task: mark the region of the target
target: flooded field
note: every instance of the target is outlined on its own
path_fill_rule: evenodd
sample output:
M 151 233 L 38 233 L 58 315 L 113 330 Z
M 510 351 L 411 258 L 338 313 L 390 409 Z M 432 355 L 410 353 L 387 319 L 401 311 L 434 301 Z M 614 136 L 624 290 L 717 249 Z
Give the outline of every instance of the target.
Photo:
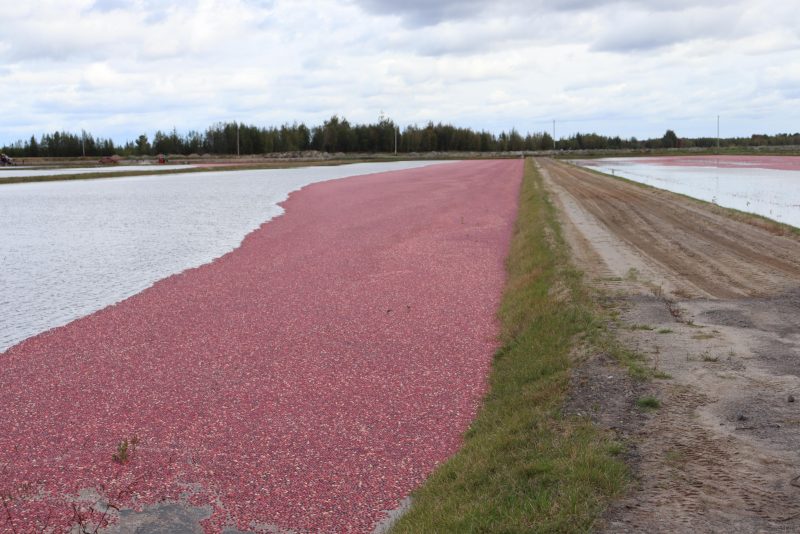
M 275 170 L 252 170 L 39 183 L 0 185 L 0 242 L 0 352 L 30 336 L 68 322 L 119 301 L 174 273 L 209 262 L 237 247 L 245 235 L 266 221 L 282 213 L 279 203 L 286 199 L 289 193 L 311 183 L 350 176 L 421 167 L 437 162 L 417 162 L 367 163 L 330 167 L 316 167 Z
M 608 158 L 592 160 L 575 160 L 576 164 L 603 172 L 739 210 L 756 214 L 800 228 L 800 158 L 789 156 L 691 156 L 686 157 L 642 158 Z

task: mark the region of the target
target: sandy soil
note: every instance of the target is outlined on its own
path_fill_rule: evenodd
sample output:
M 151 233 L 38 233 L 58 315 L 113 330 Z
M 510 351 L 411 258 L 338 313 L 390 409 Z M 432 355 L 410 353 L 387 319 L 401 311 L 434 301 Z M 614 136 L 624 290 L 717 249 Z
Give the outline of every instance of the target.
M 591 355 L 575 372 L 569 410 L 588 415 L 627 438 L 636 481 L 628 496 L 611 508 L 598 530 L 612 532 L 800 532 L 800 331 L 800 241 L 730 219 L 697 202 L 666 192 L 642 187 L 544 158 L 539 163 L 560 212 L 575 260 L 601 295 L 602 303 L 620 313 L 616 328 L 621 341 L 645 356 L 648 365 L 670 378 L 641 382 L 632 381 L 606 354 Z M 636 399 L 653 394 L 663 402 L 661 408 L 646 414 L 634 406 Z

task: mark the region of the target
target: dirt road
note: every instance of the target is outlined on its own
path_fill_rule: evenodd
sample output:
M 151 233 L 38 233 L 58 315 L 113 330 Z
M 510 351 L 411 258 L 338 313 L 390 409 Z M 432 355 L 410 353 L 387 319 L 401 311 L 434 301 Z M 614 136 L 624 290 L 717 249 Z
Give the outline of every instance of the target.
M 758 226 L 731 219 L 717 209 L 668 192 L 647 188 L 543 158 L 538 162 L 558 207 L 577 264 L 619 317 L 614 328 L 625 344 L 638 351 L 661 378 L 645 384 L 631 382 L 605 355 L 593 355 L 576 373 L 575 406 L 594 406 L 593 418 L 629 439 L 637 479 L 628 497 L 612 508 L 599 529 L 611 532 L 796 532 L 800 530 L 800 372 L 800 239 L 778 235 Z M 659 398 L 662 407 L 645 415 L 635 407 L 635 400 L 649 393 Z

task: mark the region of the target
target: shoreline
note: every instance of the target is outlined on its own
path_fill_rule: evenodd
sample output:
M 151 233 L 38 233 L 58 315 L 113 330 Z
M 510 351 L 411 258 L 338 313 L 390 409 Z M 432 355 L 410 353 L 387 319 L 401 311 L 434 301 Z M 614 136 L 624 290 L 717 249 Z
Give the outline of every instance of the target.
M 26 338 L 71 321 L 136 294 L 161 279 L 189 268 L 204 265 L 240 246 L 244 237 L 283 210 L 276 202 L 285 200 L 286 195 L 311 183 L 364 174 L 437 165 L 436 161 L 354 164 L 346 166 L 275 170 L 220 172 L 198 175 L 166 174 L 157 178 L 132 178 L 102 181 L 53 182 L 47 185 L 0 188 L 0 221 L 11 230 L 0 242 L 0 259 L 8 288 L 5 302 L 0 298 L 0 314 L 8 319 L 0 325 L 0 353 Z M 157 229 L 153 221 L 161 221 Z

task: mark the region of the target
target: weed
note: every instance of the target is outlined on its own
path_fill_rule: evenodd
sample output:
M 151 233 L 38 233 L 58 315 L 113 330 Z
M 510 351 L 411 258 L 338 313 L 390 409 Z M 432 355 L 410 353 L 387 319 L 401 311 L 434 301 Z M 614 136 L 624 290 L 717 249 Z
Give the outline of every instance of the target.
M 129 462 L 134 453 L 139 442 L 138 436 L 134 436 L 129 439 L 126 438 L 117 445 L 117 451 L 112 456 L 113 461 L 120 464 L 125 464 Z
M 664 379 L 673 378 L 669 374 L 659 370 L 660 356 L 660 348 L 657 344 L 654 348 L 653 367 L 651 377 L 656 378 Z
M 663 298 L 663 284 L 659 284 L 658 286 L 653 285 L 650 289 L 655 297 L 659 299 Z
M 692 298 L 692 294 L 684 289 L 679 288 L 672 291 L 672 294 L 680 298 L 684 299 L 688 299 Z
M 665 452 L 665 458 L 667 463 L 676 467 L 683 465 L 685 461 L 685 456 L 683 452 L 673 449 Z
M 640 273 L 638 269 L 631 267 L 627 272 L 625 278 L 629 281 L 637 281 Z
M 634 324 L 629 327 L 630 330 L 635 330 L 633 331 L 640 330 L 650 331 L 654 330 L 654 327 L 644 324 Z
M 636 405 L 641 409 L 647 410 L 651 410 L 660 408 L 661 404 L 659 400 L 652 396 L 647 396 L 639 398 L 636 402 Z
M 673 333 L 673 330 L 669 328 L 661 328 L 657 330 L 657 333 L 662 334 L 666 334 Z
M 712 339 L 716 336 L 712 333 L 699 333 L 692 335 L 692 339 L 699 340 L 705 340 Z
M 701 354 L 701 358 L 703 362 L 711 362 L 715 363 L 719 361 L 719 357 L 717 356 L 713 356 L 707 351 L 706 351 Z

